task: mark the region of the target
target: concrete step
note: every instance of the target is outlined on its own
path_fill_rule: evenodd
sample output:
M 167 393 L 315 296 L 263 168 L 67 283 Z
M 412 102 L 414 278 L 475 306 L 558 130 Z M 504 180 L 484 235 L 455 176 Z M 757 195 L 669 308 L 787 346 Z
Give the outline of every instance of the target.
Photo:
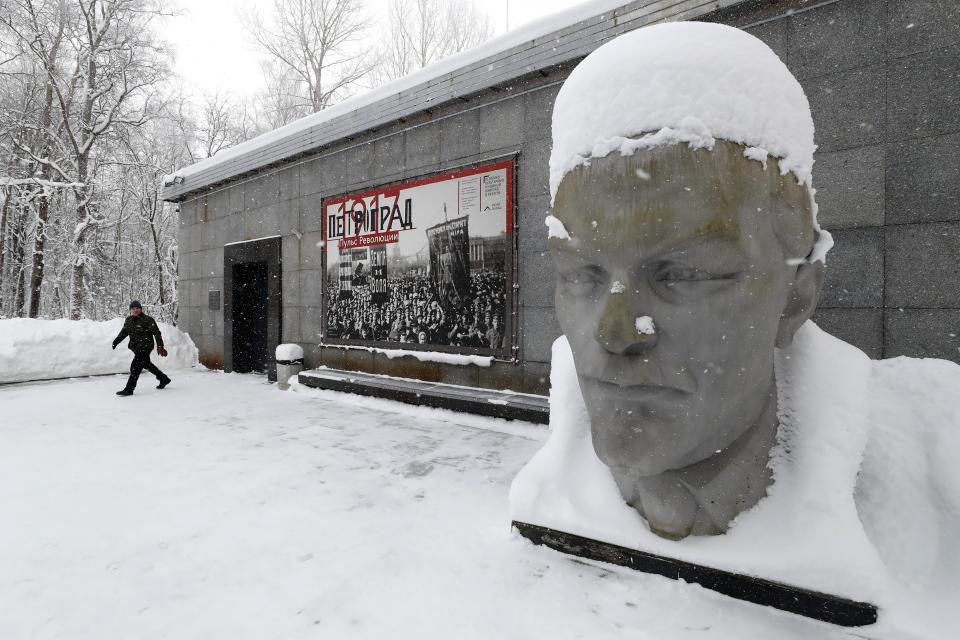
M 301 372 L 299 376 L 300 383 L 313 388 L 325 389 L 399 401 L 411 404 L 440 408 L 494 417 L 548 424 L 549 420 L 549 403 L 547 397 L 499 390 L 471 387 L 334 369 L 322 368 Z

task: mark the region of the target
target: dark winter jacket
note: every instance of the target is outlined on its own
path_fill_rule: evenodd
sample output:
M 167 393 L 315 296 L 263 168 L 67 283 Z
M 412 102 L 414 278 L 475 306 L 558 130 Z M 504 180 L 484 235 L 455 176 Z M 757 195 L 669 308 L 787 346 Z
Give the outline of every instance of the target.
M 153 318 L 141 312 L 138 316 L 131 315 L 126 318 L 122 329 L 113 342 L 114 348 L 125 338 L 129 336 L 128 348 L 135 352 L 148 352 L 153 349 L 155 337 L 157 346 L 164 346 L 160 331 L 156 322 Z

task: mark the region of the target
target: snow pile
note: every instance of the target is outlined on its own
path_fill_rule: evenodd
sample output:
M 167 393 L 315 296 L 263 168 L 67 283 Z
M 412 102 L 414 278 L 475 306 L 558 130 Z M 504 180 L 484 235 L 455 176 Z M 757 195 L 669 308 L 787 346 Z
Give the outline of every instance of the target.
M 777 158 L 782 173 L 792 172 L 800 182 L 812 188 L 814 125 L 804 90 L 776 54 L 758 38 L 738 29 L 714 23 L 684 22 L 648 26 L 620 36 L 596 49 L 575 68 L 560 90 L 554 106 L 552 125 L 553 143 L 550 160 L 550 191 L 553 199 L 564 176 L 574 168 L 614 152 L 629 155 L 640 149 L 683 143 L 695 148 L 712 149 L 718 138 L 747 146 L 745 156 L 765 164 L 769 155 Z M 833 242 L 827 232 L 821 232 L 812 259 L 822 260 Z M 814 223 L 818 231 L 816 206 L 814 202 Z
M 15 318 L 0 320 L 0 383 L 116 373 L 129 371 L 131 356 L 126 339 L 113 351 L 112 342 L 123 327 L 123 317 L 103 322 L 88 320 L 46 320 Z M 151 358 L 162 370 L 190 368 L 198 363 L 198 351 L 189 335 L 170 325 L 157 322 L 169 357 L 163 358 L 155 355 Z
M 551 438 L 516 478 L 511 489 L 511 518 L 680 559 L 876 603 L 882 610 L 877 630 L 893 637 L 948 638 L 960 620 L 955 604 L 960 596 L 960 557 L 953 545 L 960 537 L 960 470 L 955 459 L 960 451 L 960 367 L 946 361 L 902 358 L 874 363 L 858 349 L 826 334 L 809 321 L 798 333 L 792 346 L 777 353 L 778 406 L 781 428 L 771 463 L 775 480 L 764 499 L 734 520 L 727 534 L 670 541 L 653 534 L 642 517 L 624 503 L 609 469 L 596 456 L 591 441 L 589 422 L 566 337 L 554 343 L 551 377 Z
M 405 357 L 413 357 L 422 362 L 434 362 L 455 365 L 473 365 L 481 367 L 489 367 L 493 361 L 494 357 L 476 355 L 429 351 L 398 349 L 389 349 L 348 345 L 325 344 L 322 346 L 335 348 L 361 350 L 385 355 L 389 359 L 393 359 Z
M 473 365 L 481 367 L 489 367 L 493 360 L 493 356 L 485 356 L 429 351 L 408 350 L 396 349 L 375 349 L 375 351 L 382 353 L 390 359 L 405 357 L 413 357 L 422 362 L 434 362 L 455 365 Z
M 303 359 L 304 355 L 302 347 L 296 344 L 287 343 L 278 345 L 275 350 L 275 358 L 279 361 L 290 361 Z

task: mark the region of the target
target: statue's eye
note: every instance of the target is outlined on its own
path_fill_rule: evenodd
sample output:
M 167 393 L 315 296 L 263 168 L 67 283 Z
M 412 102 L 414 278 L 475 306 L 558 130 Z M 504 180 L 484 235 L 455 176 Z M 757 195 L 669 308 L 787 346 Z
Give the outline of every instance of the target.
M 654 278 L 656 281 L 668 283 L 682 281 L 695 281 L 719 279 L 724 277 L 705 270 L 689 267 L 680 267 L 674 266 L 659 270 Z
M 702 295 L 736 281 L 738 272 L 720 271 L 681 265 L 666 265 L 656 272 L 653 281 L 669 290 L 682 294 L 698 294 Z
M 594 269 L 588 267 L 584 267 L 562 273 L 560 277 L 564 290 L 569 293 L 575 295 L 588 295 L 603 280 L 603 276 Z

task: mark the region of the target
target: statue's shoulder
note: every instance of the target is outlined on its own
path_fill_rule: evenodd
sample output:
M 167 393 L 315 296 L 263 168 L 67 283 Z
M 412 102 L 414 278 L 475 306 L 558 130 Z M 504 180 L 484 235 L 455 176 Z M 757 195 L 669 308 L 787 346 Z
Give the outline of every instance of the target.
M 944 451 L 960 452 L 960 365 L 943 359 L 898 357 L 873 362 L 871 379 L 868 387 L 871 431 L 876 437 L 899 441 L 905 447 L 918 447 L 929 452 L 931 464 L 944 455 Z
M 941 540 L 960 537 L 956 522 L 945 514 L 960 513 L 960 474 L 957 459 L 960 445 L 960 365 L 946 360 L 899 357 L 873 362 L 867 401 L 869 433 L 857 485 L 857 506 L 865 528 L 891 570 L 915 580 L 936 571 L 943 561 Z
M 931 421 L 936 424 L 949 424 L 960 425 L 960 364 L 943 359 L 927 358 L 897 357 L 872 362 L 871 398 L 900 414 L 902 409 L 914 413 L 918 421 Z

